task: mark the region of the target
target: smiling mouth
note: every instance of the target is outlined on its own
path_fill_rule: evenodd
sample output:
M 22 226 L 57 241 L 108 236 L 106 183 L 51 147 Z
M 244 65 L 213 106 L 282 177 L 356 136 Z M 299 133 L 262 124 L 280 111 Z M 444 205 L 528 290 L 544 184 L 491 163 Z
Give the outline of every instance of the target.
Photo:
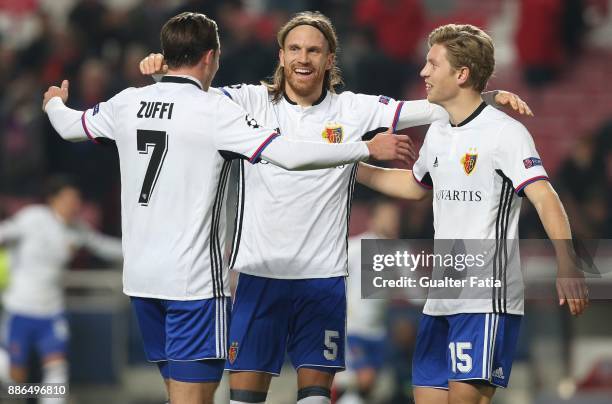
M 296 75 L 303 77 L 307 77 L 313 74 L 314 71 L 312 69 L 304 68 L 295 68 L 293 70 Z
M 432 87 L 432 85 L 428 83 L 425 83 L 426 91 L 430 91 Z

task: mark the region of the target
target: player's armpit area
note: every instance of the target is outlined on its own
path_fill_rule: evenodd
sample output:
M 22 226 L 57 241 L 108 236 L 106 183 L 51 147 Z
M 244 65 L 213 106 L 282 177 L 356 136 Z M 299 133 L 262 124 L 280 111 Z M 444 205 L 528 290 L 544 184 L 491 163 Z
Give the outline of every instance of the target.
M 357 174 L 357 181 L 361 184 L 366 186 L 376 191 L 391 197 L 414 200 L 422 200 L 427 196 L 428 191 L 418 184 L 413 175 L 412 170 L 400 169 L 390 169 L 378 167 L 360 162 Z

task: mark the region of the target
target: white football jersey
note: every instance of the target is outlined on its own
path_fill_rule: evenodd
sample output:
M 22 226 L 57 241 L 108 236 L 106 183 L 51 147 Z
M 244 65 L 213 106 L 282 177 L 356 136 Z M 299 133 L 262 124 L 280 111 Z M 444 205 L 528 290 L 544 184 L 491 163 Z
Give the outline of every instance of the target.
M 111 260 L 121 260 L 121 240 L 96 233 L 83 223 L 67 224 L 46 205 L 33 205 L 23 209 L 11 218 L 0 224 L 0 244 L 7 244 L 9 253 L 10 277 L 8 286 L 3 295 L 3 306 L 9 313 L 31 316 L 52 316 L 64 311 L 63 282 L 63 271 L 78 249 L 84 247 L 103 258 Z
M 347 335 L 352 336 L 354 335 L 369 338 L 379 338 L 385 335 L 384 314 L 384 309 L 386 305 L 386 299 L 365 299 L 361 297 L 361 239 L 376 239 L 380 238 L 374 233 L 366 232 L 354 237 L 349 238 L 348 245 L 348 267 L 349 275 L 347 279 Z
M 119 154 L 122 189 L 121 199 L 124 260 L 124 291 L 127 295 L 176 300 L 191 300 L 229 296 L 228 275 L 223 266 L 225 231 L 224 205 L 230 161 L 224 157 L 242 156 L 252 162 L 256 161 L 264 148 L 277 135 L 272 131 L 261 127 L 237 105 L 222 94 L 215 91 L 204 92 L 196 79 L 182 76 L 165 76 L 161 82 L 141 88 L 130 88 L 86 111 L 82 119 L 84 129 L 93 140 L 109 139 L 115 141 Z
M 286 279 L 323 278 L 347 275 L 347 253 L 348 225 L 357 165 L 353 164 L 312 171 L 289 172 L 269 164 L 246 165 L 241 161 L 237 218 L 229 268 L 252 275 Z M 395 129 L 424 124 L 448 115 L 427 101 L 399 102 L 384 96 L 374 96 L 344 92 L 337 94 L 326 92 L 310 107 L 302 107 L 285 97 L 276 103 L 271 102 L 267 88 L 262 85 L 238 85 L 221 88 L 223 92 L 250 113 L 261 124 L 274 128 L 281 134 L 292 138 L 318 142 L 341 143 L 361 141 L 363 137 L 390 127 Z
M 453 126 L 448 122 L 437 122 L 431 125 L 413 168 L 413 173 L 417 181 L 427 188 L 433 187 L 433 203 L 435 238 L 459 240 L 490 240 L 492 253 L 489 259 L 496 259 L 501 263 L 492 267 L 489 276 L 502 282 L 502 287 L 493 290 L 489 299 L 428 299 L 423 312 L 432 315 L 445 315 L 474 312 L 485 313 L 491 312 L 523 314 L 523 284 L 518 251 L 512 251 L 502 254 L 502 239 L 518 239 L 518 225 L 521 202 L 525 186 L 535 181 L 548 178 L 529 132 L 522 124 L 500 111 L 483 103 L 474 113 L 458 126 Z

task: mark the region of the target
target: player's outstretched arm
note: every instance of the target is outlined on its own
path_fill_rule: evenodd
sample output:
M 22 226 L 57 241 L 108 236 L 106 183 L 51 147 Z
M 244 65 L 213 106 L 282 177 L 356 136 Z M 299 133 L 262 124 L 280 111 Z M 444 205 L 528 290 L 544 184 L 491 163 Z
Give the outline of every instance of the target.
M 83 223 L 82 228 L 82 235 L 84 239 L 84 246 L 91 252 L 97 256 L 105 260 L 118 262 L 123 260 L 122 246 L 122 242 L 120 238 L 109 236 L 96 231 Z
M 44 94 L 42 108 L 46 112 L 53 127 L 63 139 L 71 141 L 83 141 L 88 139 L 88 138 L 82 127 L 81 119 L 83 112 L 68 108 L 65 104 L 68 98 L 68 92 L 69 84 L 68 80 L 63 80 L 61 87 L 51 86 Z
M 431 103 L 426 100 L 418 100 L 416 101 L 404 101 L 403 105 L 399 114 L 395 130 L 401 130 L 410 127 L 425 125 L 438 121 L 448 121 L 448 114 L 441 106 Z M 517 95 L 513 93 L 501 90 L 493 91 L 482 93 L 483 100 L 489 105 L 499 108 L 507 108 L 516 111 L 522 115 L 533 116 L 532 112 L 528 105 Z
M 360 162 L 357 174 L 357 181 L 361 184 L 366 186 L 376 191 L 391 197 L 414 200 L 422 200 L 428 194 L 428 190 L 425 189 L 417 183 L 413 175 L 412 170 L 402 169 L 390 169 L 378 167 Z
M 440 119 L 446 119 L 447 115 L 443 108 L 429 103 L 425 100 L 418 101 L 406 101 L 396 129 L 404 129 L 408 127 L 418 126 L 431 123 Z M 482 93 L 483 100 L 488 104 L 498 108 L 509 108 L 517 112 L 522 115 L 534 116 L 528 104 L 517 95 L 511 92 L 500 90 L 496 90 Z M 139 66 L 140 71 L 143 75 L 166 74 L 169 68 L 165 63 L 163 54 L 159 53 L 151 53 L 140 61 Z
M 560 199 L 548 181 L 536 181 L 525 188 L 524 192 L 536 209 L 547 234 L 554 246 L 558 265 L 557 288 L 560 306 L 567 302 L 572 315 L 580 315 L 589 305 L 588 292 L 583 273 L 577 267 L 577 262 L 572 243 L 570 224 Z
M 382 133 L 377 135 L 371 141 L 339 144 L 332 144 L 317 142 L 296 141 L 279 136 L 265 148 L 260 157 L 271 163 L 288 170 L 300 171 L 327 168 L 366 160 L 370 158 L 382 161 L 397 160 L 407 162 L 413 153 L 410 141 L 407 136 Z
M 21 236 L 21 227 L 18 222 L 18 221 L 12 218 L 0 223 L 0 246 L 13 242 L 17 241 Z
M 496 91 L 485 92 L 481 94 L 484 101 L 489 105 L 499 108 L 509 108 L 519 113 L 519 114 L 533 117 L 534 115 L 527 103 L 514 93 L 502 90 L 494 90 Z

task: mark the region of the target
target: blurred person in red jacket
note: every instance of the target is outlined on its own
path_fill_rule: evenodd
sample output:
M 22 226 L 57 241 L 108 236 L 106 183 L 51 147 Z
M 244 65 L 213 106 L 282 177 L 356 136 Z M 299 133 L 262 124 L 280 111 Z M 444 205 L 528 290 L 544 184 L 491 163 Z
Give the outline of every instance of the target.
M 370 29 L 375 39 L 376 47 L 381 51 L 383 60 L 380 64 L 382 70 L 378 80 L 389 80 L 388 86 L 382 83 L 382 89 L 384 94 L 395 97 L 401 97 L 402 86 L 397 82 L 404 83 L 417 77 L 419 59 L 417 63 L 413 57 L 419 53 L 416 52 L 423 37 L 425 26 L 425 14 L 421 0 L 360 0 L 355 4 L 354 15 L 354 21 L 357 26 Z

